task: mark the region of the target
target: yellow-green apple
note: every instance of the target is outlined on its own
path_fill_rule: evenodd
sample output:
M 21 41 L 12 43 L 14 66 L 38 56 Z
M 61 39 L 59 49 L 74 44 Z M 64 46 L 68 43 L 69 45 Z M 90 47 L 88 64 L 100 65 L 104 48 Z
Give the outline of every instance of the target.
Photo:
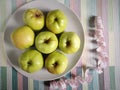
M 68 60 L 66 56 L 62 53 L 59 51 L 55 51 L 53 52 L 47 56 L 47 58 L 45 60 L 45 67 L 50 73 L 55 74 L 62 74 L 66 69 L 68 64 Z
M 36 36 L 35 41 L 35 46 L 37 49 L 38 50 L 43 53 L 46 54 L 48 54 L 54 51 L 54 49 L 55 51 L 58 46 L 58 41 L 57 36 L 53 33 L 49 31 L 44 31 L 42 32 L 41 32 Z
M 11 36 L 11 40 L 14 45 L 15 46 L 20 49 L 23 49 L 28 48 L 34 44 L 34 41 L 35 35 L 33 31 L 30 27 L 26 26 L 23 26 L 19 27 L 15 30 L 12 32 L 10 36 Z
M 59 45 L 60 51 L 61 49 L 64 53 L 71 54 L 77 52 L 80 47 L 80 39 L 78 35 L 74 32 L 63 32 L 60 37 L 59 40 Z
M 44 26 L 45 19 L 44 21 L 45 18 L 44 13 L 39 9 L 35 8 L 31 8 L 26 10 L 25 11 L 23 15 L 23 19 L 24 23 L 32 28 L 32 29 L 37 31 L 42 29 Z
M 53 10 L 49 12 L 48 13 L 46 19 L 46 27 L 51 31 L 56 34 L 58 34 L 62 32 L 66 29 L 67 25 L 67 18 L 64 13 L 64 12 L 58 9 L 54 9 L 56 10 Z
M 38 71 L 42 69 L 44 63 L 42 54 L 36 50 L 28 50 L 24 52 L 23 52 L 19 58 L 19 64 L 21 69 L 29 73 L 32 73 Z

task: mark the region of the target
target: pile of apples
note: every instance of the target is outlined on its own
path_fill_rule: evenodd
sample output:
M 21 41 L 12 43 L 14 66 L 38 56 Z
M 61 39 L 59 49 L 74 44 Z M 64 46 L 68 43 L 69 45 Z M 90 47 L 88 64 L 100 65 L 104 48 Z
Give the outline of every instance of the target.
M 66 15 L 59 9 L 52 10 L 47 13 L 47 15 L 44 14 L 40 9 L 36 8 L 29 8 L 31 9 L 26 9 L 23 14 L 23 21 L 25 25 L 17 28 L 11 33 L 11 40 L 14 46 L 19 49 L 25 51 L 18 57 L 18 61 L 21 69 L 29 73 L 32 73 L 41 70 L 44 66 L 50 73 L 55 74 L 62 74 L 66 69 L 68 65 L 68 59 L 66 55 L 64 54 L 72 54 L 76 52 L 77 52 L 80 47 L 80 39 L 78 35 L 74 32 L 65 32 L 65 30 L 67 26 L 68 21 Z M 44 57 L 45 56 L 47 57 Z

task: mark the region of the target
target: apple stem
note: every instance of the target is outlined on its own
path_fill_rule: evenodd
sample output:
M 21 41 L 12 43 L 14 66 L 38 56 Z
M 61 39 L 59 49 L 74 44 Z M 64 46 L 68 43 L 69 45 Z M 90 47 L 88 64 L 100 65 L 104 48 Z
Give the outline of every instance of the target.
M 43 15 L 37 12 L 35 15 L 37 17 L 41 17 Z
M 55 21 L 58 21 L 57 17 L 56 19 L 55 17 Z
M 31 65 L 33 63 L 30 61 L 29 60 L 28 65 Z
M 50 39 L 48 39 L 43 42 L 48 43 L 49 43 Z
M 53 64 L 51 64 L 55 67 L 59 64 L 56 62 Z
M 71 46 L 70 45 L 70 41 L 67 41 L 66 44 L 67 47 Z

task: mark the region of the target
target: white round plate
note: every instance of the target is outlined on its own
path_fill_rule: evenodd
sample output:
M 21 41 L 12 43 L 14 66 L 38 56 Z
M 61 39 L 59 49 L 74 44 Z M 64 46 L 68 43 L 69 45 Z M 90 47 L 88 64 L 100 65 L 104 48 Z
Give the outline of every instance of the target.
M 4 34 L 4 40 L 6 55 L 7 55 L 9 64 L 13 66 L 16 70 L 25 76 L 28 77 L 38 80 L 43 81 L 53 80 L 61 77 L 71 71 L 71 68 L 72 70 L 80 59 L 81 55 L 83 51 L 85 39 L 84 36 L 84 32 L 81 24 L 78 17 L 68 8 L 66 7 L 62 4 L 57 1 L 53 0 L 35 0 L 37 1 L 33 1 L 26 4 L 17 9 L 12 15 L 9 19 L 6 25 L 5 31 Z M 14 47 L 16 46 L 13 46 L 11 42 L 10 37 L 11 32 L 12 32 L 17 28 L 23 25 L 24 25 L 22 18 L 23 12 L 27 9 L 29 8 L 37 8 L 41 9 L 44 13 L 46 13 L 51 10 L 58 9 L 62 10 L 64 12 L 68 19 L 68 23 L 67 27 L 65 31 L 71 31 L 76 32 L 79 36 L 81 40 L 81 44 L 80 48 L 77 53 L 73 54 L 71 54 L 67 55 L 69 62 L 66 70 L 63 74 L 57 75 L 52 74 L 50 73 L 44 68 L 41 70 L 37 72 L 31 74 L 24 71 L 20 68 L 18 62 L 18 57 L 22 54 L 20 53 L 24 52 L 18 49 Z

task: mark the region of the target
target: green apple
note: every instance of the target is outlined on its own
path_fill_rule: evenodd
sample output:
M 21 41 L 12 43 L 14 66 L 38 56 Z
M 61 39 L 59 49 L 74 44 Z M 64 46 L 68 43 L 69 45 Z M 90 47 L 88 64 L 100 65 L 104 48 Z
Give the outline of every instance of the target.
M 56 34 L 58 34 L 62 32 L 66 29 L 67 25 L 67 18 L 63 12 L 61 10 L 57 9 L 55 10 L 53 10 L 48 13 L 46 19 L 46 27 L 51 31 Z
M 29 8 L 31 9 L 27 9 L 24 13 L 23 16 L 23 20 L 25 24 L 31 27 L 32 29 L 37 31 L 42 29 L 44 26 L 45 19 L 44 21 L 45 17 L 43 13 L 40 9 L 34 8 Z
M 74 32 L 63 32 L 60 37 L 59 40 L 59 45 L 60 51 L 61 49 L 64 53 L 71 54 L 77 52 L 80 47 L 80 39 L 78 35 Z
M 26 50 L 28 51 L 23 52 L 19 58 L 19 62 L 20 68 L 29 73 L 32 73 L 40 70 L 41 69 L 42 69 L 44 63 L 42 54 L 36 50 Z
M 45 67 L 50 73 L 55 74 L 62 74 L 66 69 L 68 64 L 68 60 L 66 56 L 62 53 L 58 51 L 55 51 L 50 54 L 48 56 L 45 60 Z
M 57 36 L 53 33 L 49 31 L 44 31 L 42 32 L 41 32 L 36 36 L 35 41 L 35 46 L 37 49 L 38 50 L 43 53 L 46 54 L 48 54 L 54 51 L 54 49 L 55 51 L 58 46 L 58 41 Z
M 34 41 L 35 35 L 33 31 L 30 27 L 26 26 L 22 26 L 18 28 L 12 32 L 10 36 L 11 36 L 11 40 L 12 42 L 17 48 L 22 49 L 28 48 L 34 44 Z

